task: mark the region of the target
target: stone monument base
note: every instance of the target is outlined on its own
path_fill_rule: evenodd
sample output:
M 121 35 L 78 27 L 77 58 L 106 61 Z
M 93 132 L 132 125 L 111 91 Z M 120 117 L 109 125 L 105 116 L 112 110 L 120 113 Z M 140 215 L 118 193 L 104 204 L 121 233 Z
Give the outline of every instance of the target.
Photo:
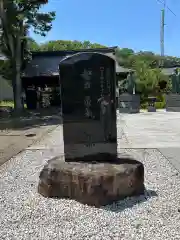
M 180 94 L 167 94 L 165 99 L 166 101 L 166 111 L 171 112 L 180 112 Z
M 101 154 L 90 155 L 83 157 L 63 161 L 60 157 L 56 157 L 48 161 L 48 163 L 44 167 L 40 174 L 40 178 L 38 188 L 38 192 L 45 197 L 68 198 L 76 200 L 82 203 L 98 207 L 109 204 L 129 196 L 144 194 L 144 169 L 143 164 L 129 157 L 123 157 L 117 158 L 116 155 L 105 153 L 99 153 Z
M 119 96 L 119 112 L 122 113 L 139 113 L 140 111 L 140 96 L 135 94 L 124 93 Z

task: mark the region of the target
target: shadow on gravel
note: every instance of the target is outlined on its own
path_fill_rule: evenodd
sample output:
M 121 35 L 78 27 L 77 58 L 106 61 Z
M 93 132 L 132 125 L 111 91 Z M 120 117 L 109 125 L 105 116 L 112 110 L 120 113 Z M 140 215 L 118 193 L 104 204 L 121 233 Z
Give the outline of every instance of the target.
M 101 209 L 118 213 L 125 210 L 126 209 L 131 208 L 136 205 L 147 201 L 151 198 L 153 197 L 157 197 L 158 196 L 156 192 L 152 190 L 145 190 L 145 191 L 144 195 L 137 196 L 133 197 L 130 197 L 125 199 L 112 204 L 107 206 L 101 207 Z

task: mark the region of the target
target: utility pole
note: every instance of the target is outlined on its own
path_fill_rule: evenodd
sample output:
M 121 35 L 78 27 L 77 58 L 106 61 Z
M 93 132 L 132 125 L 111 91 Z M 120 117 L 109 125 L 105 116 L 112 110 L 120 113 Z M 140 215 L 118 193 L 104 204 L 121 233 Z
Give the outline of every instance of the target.
M 160 34 L 160 40 L 161 56 L 161 60 L 159 64 L 160 67 L 163 67 L 164 65 L 164 51 L 165 53 L 164 48 L 164 36 L 165 20 L 165 11 L 166 9 L 171 12 L 175 17 L 176 15 L 167 5 L 167 0 L 155 0 L 158 2 L 163 5 L 163 7 L 161 11 L 161 19 Z
M 165 66 L 164 65 L 164 58 L 163 60 L 164 56 L 164 35 L 165 19 L 165 14 L 166 4 L 166 0 L 164 0 L 163 5 L 163 7 L 161 11 L 161 24 L 160 37 L 160 41 L 161 55 L 161 59 L 162 57 L 160 64 L 161 67 Z

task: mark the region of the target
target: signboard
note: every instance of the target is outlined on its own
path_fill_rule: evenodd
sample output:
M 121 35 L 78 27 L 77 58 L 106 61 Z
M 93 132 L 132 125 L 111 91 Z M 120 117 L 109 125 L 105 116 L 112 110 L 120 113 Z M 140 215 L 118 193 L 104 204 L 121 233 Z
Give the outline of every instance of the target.
M 62 101 L 63 127 L 64 147 L 65 159 L 74 158 L 79 156 L 82 157 L 86 155 L 98 153 L 109 153 L 116 154 L 117 150 L 116 112 L 116 98 L 115 75 L 115 61 L 108 56 L 96 53 L 80 53 L 68 58 L 61 63 L 59 68 L 60 70 L 61 97 Z

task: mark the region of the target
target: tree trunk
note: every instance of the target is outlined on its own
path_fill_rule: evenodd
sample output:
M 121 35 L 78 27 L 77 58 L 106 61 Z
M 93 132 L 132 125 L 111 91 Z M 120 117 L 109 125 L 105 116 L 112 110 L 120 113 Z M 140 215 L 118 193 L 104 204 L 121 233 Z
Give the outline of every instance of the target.
M 21 100 L 21 81 L 20 70 L 18 66 L 16 66 L 16 70 L 14 71 L 15 75 L 14 73 L 13 85 L 14 101 L 14 108 L 16 112 L 18 112 L 22 110 L 23 108 Z
M 22 107 L 21 95 L 22 91 L 21 74 L 22 54 L 22 38 L 24 35 L 23 20 L 15 22 L 17 23 L 15 24 L 20 24 L 14 32 L 14 29 L 9 22 L 9 15 L 7 14 L 11 13 L 5 8 L 8 7 L 8 6 L 5 1 L 0 0 L 0 17 L 3 33 L 3 38 L 5 46 L 5 49 L 8 50 L 8 57 L 12 64 L 13 70 L 13 77 L 12 81 L 14 97 L 14 107 L 16 112 L 17 112 L 21 111 L 23 106 Z M 18 11 L 13 13 L 11 14 L 19 14 Z
M 21 98 L 22 90 L 21 73 L 21 43 L 20 38 L 18 42 L 17 40 L 16 51 L 16 53 L 14 61 L 14 73 L 15 71 L 13 88 L 14 96 L 14 107 L 16 112 L 19 112 L 23 110 L 23 108 Z

